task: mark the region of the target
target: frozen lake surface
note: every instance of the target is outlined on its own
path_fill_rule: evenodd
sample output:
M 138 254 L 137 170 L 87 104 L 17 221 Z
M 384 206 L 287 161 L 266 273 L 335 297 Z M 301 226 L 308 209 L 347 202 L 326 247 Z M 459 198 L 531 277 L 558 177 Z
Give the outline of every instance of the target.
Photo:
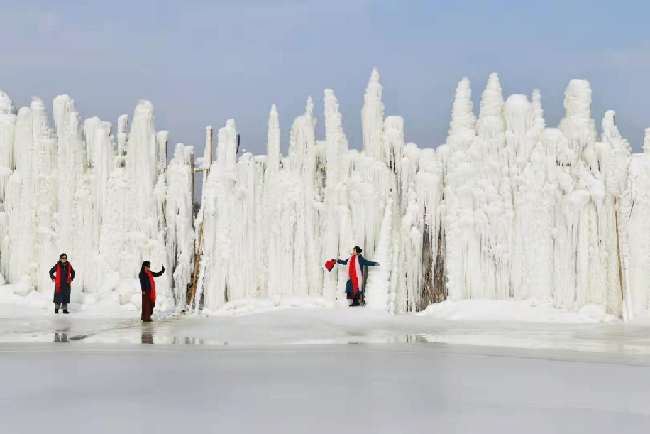
M 134 318 L 93 318 L 81 315 L 38 315 L 0 319 L 0 419 L 5 433 L 159 432 L 288 433 L 354 432 L 359 433 L 431 432 L 476 433 L 646 433 L 650 428 L 650 350 L 647 324 L 551 324 L 447 321 L 415 316 L 389 316 L 366 309 L 316 310 L 298 309 L 243 316 L 202 318 L 178 317 L 144 325 Z
M 650 368 L 641 365 L 612 363 L 607 358 L 582 360 L 583 353 L 550 355 L 566 361 L 539 359 L 533 350 L 476 351 L 482 347 L 449 347 L 433 345 L 359 345 L 239 347 L 117 346 L 49 344 L 3 345 L 0 350 L 2 379 L 0 416 L 6 433 L 58 433 L 119 432 L 330 433 L 334 432 L 377 433 L 417 432 L 492 433 L 644 433 L 650 428 Z
M 40 309 L 18 312 L 12 307 L 14 316 L 4 315 L 0 304 L 0 342 L 37 342 L 72 341 L 82 344 L 141 344 L 255 345 L 318 344 L 379 343 L 440 343 L 520 348 L 602 352 L 614 354 L 650 355 L 650 322 L 571 323 L 567 324 L 544 322 L 500 321 L 455 321 L 415 315 L 392 315 L 366 308 L 350 309 L 287 309 L 247 315 L 202 317 L 196 316 L 178 316 L 143 325 L 139 320 L 139 312 L 130 312 L 120 317 L 99 318 L 83 312 L 64 316 Z

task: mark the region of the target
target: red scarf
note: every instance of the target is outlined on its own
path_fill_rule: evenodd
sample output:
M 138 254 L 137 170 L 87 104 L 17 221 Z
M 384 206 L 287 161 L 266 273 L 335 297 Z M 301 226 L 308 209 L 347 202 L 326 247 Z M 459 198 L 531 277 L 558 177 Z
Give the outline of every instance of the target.
M 156 295 L 154 278 L 150 270 L 145 270 L 145 272 L 148 276 L 149 277 L 151 290 L 150 294 L 150 298 L 152 302 L 155 302 Z
M 356 297 L 356 295 L 359 290 L 359 280 L 357 277 L 357 255 L 352 255 L 351 260 L 350 258 L 349 274 L 353 284 L 353 289 L 354 289 L 353 293 Z
M 55 292 L 61 292 L 61 277 L 62 273 L 61 268 L 61 263 L 57 261 L 57 269 L 55 283 Z M 68 264 L 67 271 L 67 282 L 69 285 L 72 281 L 71 276 L 72 265 L 68 261 L 67 266 Z

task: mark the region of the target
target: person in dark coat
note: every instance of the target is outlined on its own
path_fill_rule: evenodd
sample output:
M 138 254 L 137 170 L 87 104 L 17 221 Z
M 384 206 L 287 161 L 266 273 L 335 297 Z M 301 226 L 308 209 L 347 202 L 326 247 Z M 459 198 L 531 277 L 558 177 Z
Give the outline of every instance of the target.
M 151 316 L 155 306 L 155 299 L 156 297 L 154 277 L 160 277 L 164 272 L 166 267 L 162 266 L 161 272 L 151 272 L 150 267 L 150 261 L 145 261 L 142 263 L 141 272 L 139 273 L 139 277 L 142 294 L 142 309 L 141 320 L 144 322 L 152 322 Z
M 332 261 L 336 261 L 336 264 L 347 265 L 348 276 L 348 280 L 346 284 L 346 289 L 347 299 L 353 300 L 351 306 L 360 306 L 359 300 L 363 291 L 363 266 L 379 266 L 380 263 L 366 260 L 361 254 L 362 250 L 358 245 L 353 248 L 352 256 L 348 259 L 344 260 L 338 259 L 332 259 Z
M 62 253 L 59 260 L 49 272 L 50 277 L 55 284 L 54 300 L 55 306 L 55 313 L 57 313 L 62 306 L 64 314 L 68 314 L 67 306 L 70 301 L 71 283 L 75 277 L 75 271 L 72 266 L 67 260 L 67 254 Z

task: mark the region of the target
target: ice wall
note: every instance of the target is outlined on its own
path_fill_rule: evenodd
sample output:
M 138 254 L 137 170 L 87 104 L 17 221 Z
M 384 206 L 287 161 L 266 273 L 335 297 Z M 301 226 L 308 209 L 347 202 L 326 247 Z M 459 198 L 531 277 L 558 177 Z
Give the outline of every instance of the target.
M 627 319 L 648 309 L 650 291 L 650 229 L 644 202 L 650 203 L 650 138 L 646 139 L 646 154 L 631 156 L 629 146 L 618 131 L 613 110 L 606 113 L 599 133 L 590 111 L 592 91 L 587 80 L 571 80 L 564 95 L 565 115 L 556 129 L 545 126 L 540 92 L 504 97 L 497 74 L 489 75 L 476 116 L 469 79 L 463 78 L 457 86 L 447 141 L 433 150 L 405 142 L 405 121 L 400 116 L 386 116 L 378 70 L 371 73 L 361 112 L 364 151 L 349 149 L 334 91 L 324 90 L 325 139 L 316 139 L 314 105 L 310 97 L 305 112 L 292 123 L 288 156 L 280 155 L 280 131 L 276 106 L 269 115 L 268 156 L 236 155 L 233 148 L 234 122 L 229 121 L 219 136 L 216 167 L 205 185 L 201 215 L 207 230 L 199 283 L 208 310 L 245 298 L 320 297 L 329 305 L 345 304 L 345 268 L 340 266 L 328 274 L 322 264 L 332 257 L 346 258 L 354 245 L 361 245 L 366 257 L 382 264 L 368 271 L 366 287 L 367 305 L 392 312 L 416 311 L 447 298 L 534 299 L 572 310 L 595 304 Z
M 620 225 L 624 239 L 624 258 L 625 280 L 624 303 L 627 317 L 631 318 L 647 310 L 650 306 L 650 274 L 648 270 L 650 266 L 650 221 L 648 217 L 650 209 L 650 129 L 646 129 L 645 134 L 643 153 L 633 155 L 629 164 L 629 176 L 627 180 L 627 189 L 621 201 Z
M 142 260 L 150 259 L 155 270 L 164 264 L 169 271 L 161 280 L 157 306 L 165 310 L 184 308 L 186 287 L 193 258 L 192 185 L 192 148 L 180 145 L 167 169 L 167 132 L 155 132 L 153 106 L 147 101 L 140 102 L 136 108 L 130 133 L 128 133 L 128 118 L 125 114 L 118 119 L 117 147 L 111 131 L 112 125 L 95 117 L 82 121 L 73 101 L 67 94 L 55 97 L 53 107 L 54 128 L 50 127 L 48 114 L 42 101 L 35 98 L 29 107 L 22 107 L 17 114 L 8 96 L 0 91 L 0 270 L 9 283 L 23 281 L 25 287 L 47 292 L 53 289 L 48 273 L 62 251 L 67 253 L 76 270 L 73 290 L 97 294 L 94 299 L 114 299 L 123 304 L 138 303 L 136 279 Z

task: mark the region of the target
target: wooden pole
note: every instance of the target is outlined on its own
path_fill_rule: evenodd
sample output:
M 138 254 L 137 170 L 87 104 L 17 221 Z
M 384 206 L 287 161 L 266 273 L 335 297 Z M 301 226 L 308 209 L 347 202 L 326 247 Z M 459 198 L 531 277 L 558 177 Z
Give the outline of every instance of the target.
M 190 306 L 191 307 L 194 301 L 196 288 L 198 277 L 199 266 L 201 253 L 201 248 L 203 229 L 203 222 L 200 223 L 199 230 L 199 236 L 197 250 L 194 258 L 195 262 L 194 267 L 194 272 L 192 284 L 192 289 L 191 293 Z
M 619 229 L 618 216 L 617 199 L 618 198 L 614 197 L 615 215 L 615 220 L 617 243 L 617 254 L 618 266 L 619 282 L 621 289 L 622 313 L 626 312 L 625 311 L 625 305 L 624 307 L 625 299 L 625 291 L 623 281 L 622 264 L 621 257 L 620 244 Z

